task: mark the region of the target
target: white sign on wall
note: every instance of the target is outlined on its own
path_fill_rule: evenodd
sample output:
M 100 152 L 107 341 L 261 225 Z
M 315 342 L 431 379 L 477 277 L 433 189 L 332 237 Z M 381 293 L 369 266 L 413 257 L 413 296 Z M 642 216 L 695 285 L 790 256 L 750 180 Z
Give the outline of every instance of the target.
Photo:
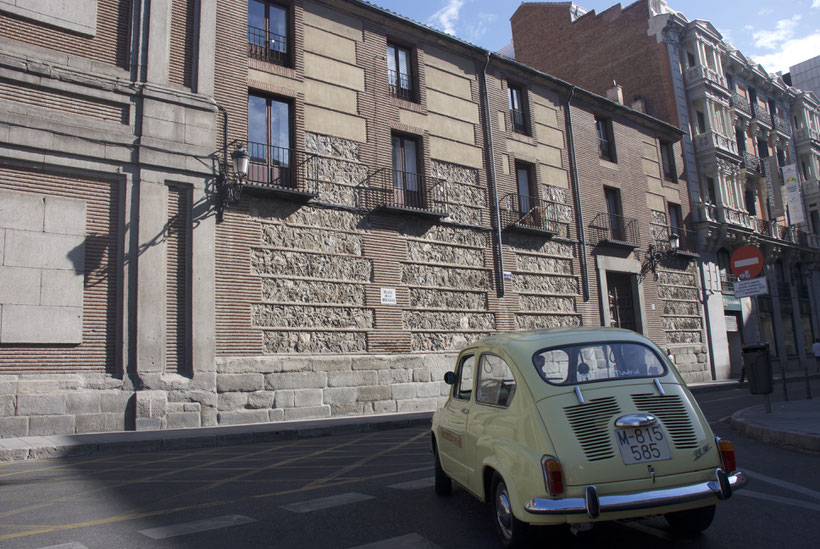
M 738 281 L 734 283 L 734 287 L 735 297 L 739 298 L 765 294 L 769 292 L 766 276 L 762 276 L 756 278 Z
M 802 191 L 798 176 L 797 164 L 790 164 L 782 168 L 784 184 L 786 191 L 787 203 L 791 224 L 805 224 L 805 219 L 803 211 Z
M 388 304 L 395 305 L 397 302 L 396 293 L 396 289 L 392 288 L 381 288 L 381 304 Z

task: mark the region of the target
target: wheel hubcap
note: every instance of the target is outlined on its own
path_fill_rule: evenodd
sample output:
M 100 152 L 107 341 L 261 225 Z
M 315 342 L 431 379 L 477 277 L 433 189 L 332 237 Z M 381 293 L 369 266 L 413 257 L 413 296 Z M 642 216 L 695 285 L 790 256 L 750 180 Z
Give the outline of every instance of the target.
M 499 527 L 504 537 L 508 539 L 512 536 L 512 514 L 508 497 L 505 486 L 501 484 L 498 490 L 496 500 L 496 516 Z

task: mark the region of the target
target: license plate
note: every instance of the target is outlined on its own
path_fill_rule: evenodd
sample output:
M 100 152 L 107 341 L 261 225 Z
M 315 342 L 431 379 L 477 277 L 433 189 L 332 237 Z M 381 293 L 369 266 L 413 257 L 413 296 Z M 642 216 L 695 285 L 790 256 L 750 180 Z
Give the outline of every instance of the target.
M 670 448 L 663 430 L 658 424 L 654 426 L 624 429 L 616 429 L 615 434 L 618 446 L 625 464 L 641 463 L 671 459 Z

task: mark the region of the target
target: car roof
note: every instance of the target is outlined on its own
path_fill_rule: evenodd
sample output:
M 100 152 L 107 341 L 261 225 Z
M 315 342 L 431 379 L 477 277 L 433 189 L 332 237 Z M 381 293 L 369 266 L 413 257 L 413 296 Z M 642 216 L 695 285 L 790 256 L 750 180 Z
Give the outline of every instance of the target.
M 558 328 L 505 332 L 487 337 L 474 343 L 468 347 L 496 347 L 505 348 L 519 352 L 527 350 L 534 351 L 547 347 L 609 340 L 630 341 L 645 343 L 651 343 L 648 339 L 634 331 L 619 328 L 599 327 L 563 327 Z

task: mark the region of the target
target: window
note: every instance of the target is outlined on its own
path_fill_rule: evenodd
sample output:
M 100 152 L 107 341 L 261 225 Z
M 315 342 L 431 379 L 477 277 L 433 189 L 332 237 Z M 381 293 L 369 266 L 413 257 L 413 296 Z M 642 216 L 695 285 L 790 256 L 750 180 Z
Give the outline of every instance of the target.
M 664 141 L 660 141 L 661 154 L 664 178 L 671 181 L 676 181 L 676 171 L 674 159 L 674 149 L 672 143 Z
M 785 151 L 781 148 L 777 147 L 776 151 L 778 163 L 779 166 L 782 167 L 786 164 L 786 155 Z
M 534 184 L 534 179 L 532 176 L 532 165 L 523 163 L 516 162 L 515 167 L 519 209 L 519 213 L 526 215 L 530 213 L 536 205 L 535 199 L 536 195 Z
M 424 208 L 421 180 L 419 172 L 418 143 L 415 138 L 402 135 L 393 134 L 392 139 L 392 150 L 394 197 L 396 204 L 417 208 Z
M 289 17 L 288 8 L 274 3 L 261 0 L 248 0 L 248 34 L 249 56 L 288 67 L 291 63 L 289 53 Z
M 508 83 L 508 100 L 512 130 L 517 133 L 528 134 L 527 124 L 524 107 L 524 90 L 520 87 Z
M 696 113 L 697 125 L 698 133 L 706 133 L 706 124 L 705 117 L 703 112 L 698 110 Z
M 595 122 L 599 145 L 599 153 L 601 158 L 612 162 L 616 162 L 615 147 L 614 138 L 611 120 L 599 116 L 595 116 Z
M 689 51 L 687 51 L 687 59 L 688 65 L 689 67 L 693 67 L 697 65 L 696 59 L 693 53 Z
M 711 204 L 717 204 L 716 193 L 714 181 L 715 180 L 711 177 L 706 176 L 705 180 L 706 188 L 708 199 Z
M 820 213 L 816 210 L 812 210 L 808 213 L 810 213 L 811 224 L 814 235 L 820 235 Z
M 618 241 L 625 241 L 625 236 L 624 225 L 622 217 L 622 209 L 620 191 L 616 188 L 604 187 L 609 227 L 610 239 Z
M 248 103 L 248 138 L 251 157 L 248 179 L 250 183 L 269 184 L 286 187 L 294 187 L 296 182 L 291 169 L 293 162 L 293 152 L 291 148 L 291 130 L 292 124 L 290 103 L 267 97 L 249 94 Z
M 409 49 L 388 42 L 387 47 L 387 60 L 388 78 L 390 90 L 392 96 L 411 101 L 416 101 L 414 86 L 414 80 L 412 70 L 412 62 L 411 53 Z
M 755 192 L 750 189 L 745 191 L 745 204 L 747 212 L 752 215 L 756 215 L 756 203 Z
M 458 374 L 458 381 L 454 389 L 454 397 L 463 400 L 470 400 L 472 392 L 472 388 L 474 376 L 474 371 L 475 359 L 474 355 L 469 355 L 462 358 L 461 365 Z
M 641 344 L 626 342 L 611 342 L 574 345 L 540 350 L 533 355 L 532 360 L 537 371 L 545 382 L 555 385 L 573 385 L 615 379 L 655 377 L 666 375 L 667 368 L 660 356 L 653 350 Z
M 515 392 L 516 382 L 507 363 L 497 355 L 483 354 L 480 359 L 480 365 L 478 376 L 476 402 L 493 406 L 508 407 L 511 402 Z
M 758 147 L 758 156 L 761 158 L 769 158 L 769 151 L 768 144 L 765 138 L 758 137 L 757 143 Z
M 733 281 L 733 275 L 730 275 L 730 254 L 726 249 L 722 248 L 717 252 L 717 260 L 720 279 L 722 285 L 726 291 L 731 292 L 732 290 L 730 285 Z
M 682 237 L 683 223 L 682 210 L 680 204 L 668 203 L 668 216 L 670 236 L 673 234 Z
M 736 128 L 735 133 L 736 140 L 738 148 L 740 155 L 744 155 L 746 152 L 746 143 L 745 134 L 743 130 L 739 128 Z

